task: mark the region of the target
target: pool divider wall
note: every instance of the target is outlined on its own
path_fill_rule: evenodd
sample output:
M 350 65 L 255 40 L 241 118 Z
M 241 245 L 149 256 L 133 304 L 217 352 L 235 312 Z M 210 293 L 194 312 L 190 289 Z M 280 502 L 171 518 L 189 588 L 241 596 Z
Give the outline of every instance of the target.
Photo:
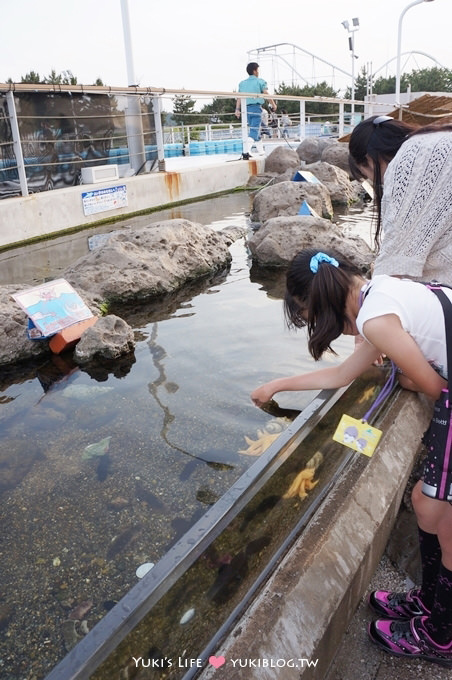
M 214 162 L 214 156 L 210 165 L 179 167 L 177 172 L 156 172 L 90 185 L 82 185 L 32 194 L 26 197 L 14 197 L 0 200 L 0 248 L 20 245 L 33 240 L 43 239 L 72 229 L 88 227 L 100 221 L 106 221 L 128 216 L 175 203 L 187 201 L 229 191 L 247 184 L 249 177 L 264 170 L 265 158 L 255 158 L 249 161 L 235 160 Z M 82 194 L 91 190 L 98 191 L 126 185 L 127 205 L 118 208 L 85 215 L 82 198 Z
M 213 654 L 225 657 L 224 669 L 229 680 L 240 680 L 246 672 L 247 680 L 275 680 L 292 680 L 297 677 L 307 680 L 323 680 L 361 598 L 380 559 L 397 516 L 401 500 L 418 451 L 420 439 L 429 422 L 432 407 L 424 397 L 407 391 L 400 391 L 379 426 L 384 434 L 373 457 L 369 459 L 359 454 L 294 546 L 285 557 L 260 594 Z M 200 680 L 210 680 L 216 671 L 209 665 L 199 676 Z M 279 661 L 280 665 L 266 666 L 258 662 L 265 659 Z M 293 659 L 299 668 L 288 666 L 287 661 Z M 256 659 L 256 665 L 248 664 L 245 671 L 243 664 Z

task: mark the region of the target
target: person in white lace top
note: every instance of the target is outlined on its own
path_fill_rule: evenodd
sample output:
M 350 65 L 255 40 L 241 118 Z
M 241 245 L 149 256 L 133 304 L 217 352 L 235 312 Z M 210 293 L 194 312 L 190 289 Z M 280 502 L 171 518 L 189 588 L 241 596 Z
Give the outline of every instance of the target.
M 352 133 L 349 145 L 349 161 L 352 174 L 356 179 L 369 178 L 373 184 L 377 217 L 375 240 L 377 255 L 374 266 L 374 274 L 385 274 L 425 281 L 436 280 L 452 286 L 452 125 L 431 125 L 423 127 L 415 127 L 386 116 L 375 116 L 361 122 Z

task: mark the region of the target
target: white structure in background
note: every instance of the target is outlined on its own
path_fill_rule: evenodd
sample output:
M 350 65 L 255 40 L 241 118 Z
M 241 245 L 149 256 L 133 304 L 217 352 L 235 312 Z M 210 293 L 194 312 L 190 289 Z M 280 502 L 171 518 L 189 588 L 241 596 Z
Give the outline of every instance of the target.
M 401 68 L 401 46 L 402 24 L 403 19 L 406 12 L 412 7 L 416 5 L 420 4 L 424 2 L 430 2 L 434 0 L 414 0 L 414 2 L 410 3 L 403 11 L 400 16 L 398 26 L 397 58 L 396 75 L 395 99 L 395 103 L 396 107 L 401 107 L 400 94 Z

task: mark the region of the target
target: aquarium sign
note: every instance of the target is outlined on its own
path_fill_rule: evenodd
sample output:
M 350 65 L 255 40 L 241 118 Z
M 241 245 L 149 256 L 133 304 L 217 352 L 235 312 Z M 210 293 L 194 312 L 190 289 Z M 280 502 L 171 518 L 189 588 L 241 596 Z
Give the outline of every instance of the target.
M 128 206 L 127 197 L 127 188 L 125 184 L 118 186 L 89 191 L 82 193 L 82 201 L 84 214 L 85 216 L 116 209 Z

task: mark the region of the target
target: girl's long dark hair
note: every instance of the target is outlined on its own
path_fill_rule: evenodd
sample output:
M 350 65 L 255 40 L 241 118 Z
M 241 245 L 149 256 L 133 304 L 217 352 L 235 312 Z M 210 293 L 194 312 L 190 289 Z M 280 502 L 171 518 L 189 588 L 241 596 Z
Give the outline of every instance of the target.
M 345 323 L 347 319 L 345 308 L 347 297 L 355 276 L 362 276 L 359 268 L 346 260 L 341 255 L 328 251 L 321 251 L 340 262 L 338 267 L 326 262 L 321 262 L 318 266 L 318 271 L 314 274 L 310 268 L 311 258 L 318 253 L 318 249 L 309 248 L 301 251 L 295 256 L 289 266 L 286 279 L 286 291 L 284 301 L 284 314 L 288 328 L 298 328 L 307 327 L 308 335 L 308 350 L 315 360 L 319 359 L 326 350 L 334 351 L 331 347 L 331 343 L 343 333 Z
M 374 162 L 374 177 L 373 182 L 374 198 L 377 211 L 377 223 L 375 235 L 375 244 L 378 249 L 380 243 L 381 221 L 381 204 L 383 193 L 383 184 L 380 165 L 381 161 L 388 163 L 393 159 L 404 142 L 411 136 L 444 130 L 452 132 L 452 124 L 432 124 L 421 127 L 393 119 L 385 119 L 380 122 L 373 122 L 379 120 L 382 116 L 373 116 L 358 124 L 351 134 L 349 142 L 349 165 L 352 176 L 359 181 L 365 178 L 359 166 L 367 166 L 369 156 Z

